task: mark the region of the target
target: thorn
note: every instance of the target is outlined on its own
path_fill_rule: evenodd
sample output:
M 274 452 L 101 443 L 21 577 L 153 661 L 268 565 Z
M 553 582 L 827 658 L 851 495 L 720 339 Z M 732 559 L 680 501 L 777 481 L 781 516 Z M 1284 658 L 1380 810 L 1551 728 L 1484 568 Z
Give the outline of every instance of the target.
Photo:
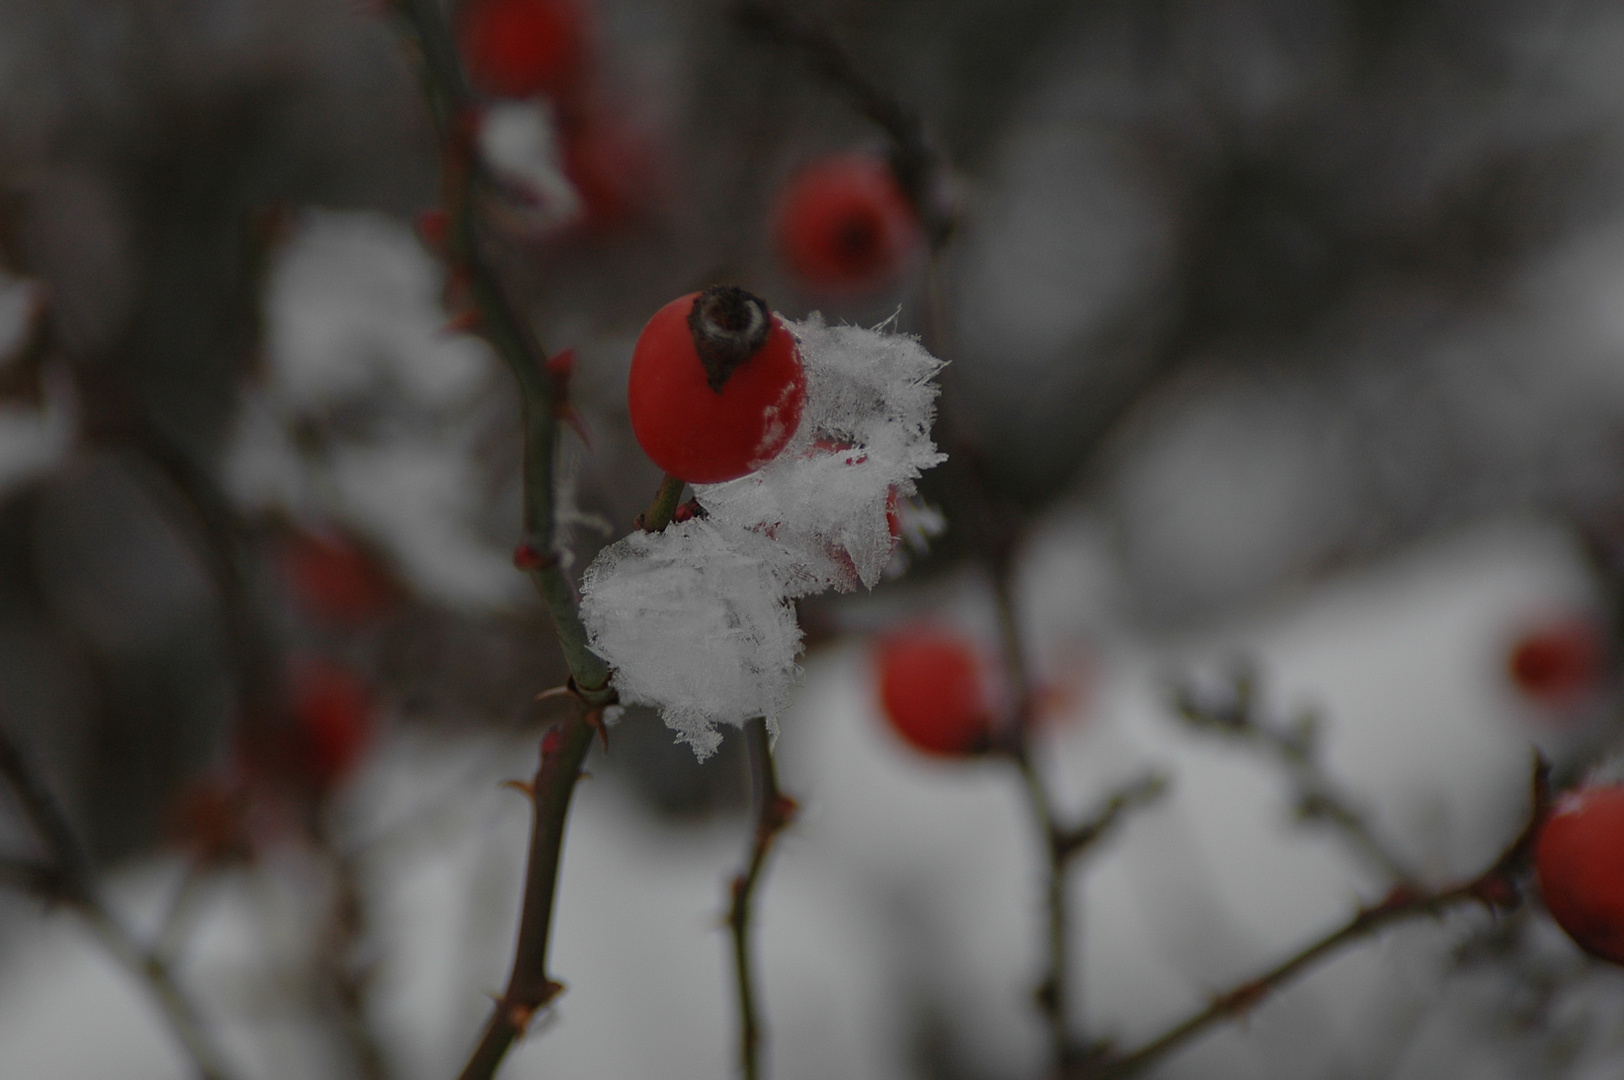
M 446 274 L 442 290 L 442 304 L 446 310 L 464 310 L 472 306 L 470 298 L 471 286 L 469 269 L 463 263 L 454 260 Z
M 680 523 L 695 519 L 708 518 L 708 511 L 701 505 L 697 499 L 692 499 L 679 505 L 673 512 L 672 522 Z
M 1260 1004 L 1269 991 L 1269 984 L 1261 980 L 1256 980 L 1237 987 L 1227 993 L 1214 998 L 1213 1004 L 1226 1013 L 1244 1018 Z
M 798 813 L 798 804 L 793 798 L 779 793 L 768 808 L 766 816 L 768 821 L 775 830 L 788 826 L 793 821 Z
M 518 779 L 510 779 L 499 782 L 498 787 L 516 791 L 533 801 L 535 796 L 535 787 L 532 782 Z
M 1520 903 L 1521 897 L 1516 885 L 1503 874 L 1491 873 L 1478 881 L 1473 887 L 1472 892 L 1476 898 L 1494 910 L 1507 910 L 1515 908 Z
M 442 333 L 453 334 L 477 332 L 484 327 L 484 315 L 476 308 L 470 308 L 448 320 L 441 329 Z
M 526 1033 L 535 1013 L 535 1008 L 518 1003 L 509 1003 L 506 1009 L 508 1022 L 514 1029 L 517 1037 L 522 1038 Z
M 592 446 L 590 434 L 579 415 L 569 403 L 561 400 L 554 408 L 554 416 L 570 427 L 580 439 L 585 447 L 590 450 Z
M 574 348 L 566 348 L 545 361 L 545 367 L 548 373 L 554 380 L 559 389 L 566 389 L 569 379 L 573 376 L 576 362 L 576 356 Z
M 1421 898 L 1421 894 L 1411 885 L 1407 883 L 1398 883 L 1370 911 L 1377 911 L 1408 906 Z
M 419 238 L 430 251 L 437 255 L 443 256 L 447 253 L 450 228 L 450 216 L 444 209 L 439 207 L 432 207 L 419 212 L 414 223 Z
M 604 751 L 607 755 L 609 749 L 607 725 L 602 722 L 602 709 L 592 709 L 586 713 L 586 721 L 596 732 L 600 737 Z
M 537 694 L 534 700 L 539 701 L 553 699 L 559 697 L 574 696 L 574 691 L 567 685 L 562 685 L 544 691 Z
M 525 541 L 516 546 L 513 553 L 513 561 L 516 568 L 526 572 L 544 568 L 557 562 L 557 555 L 542 555 L 531 542 Z

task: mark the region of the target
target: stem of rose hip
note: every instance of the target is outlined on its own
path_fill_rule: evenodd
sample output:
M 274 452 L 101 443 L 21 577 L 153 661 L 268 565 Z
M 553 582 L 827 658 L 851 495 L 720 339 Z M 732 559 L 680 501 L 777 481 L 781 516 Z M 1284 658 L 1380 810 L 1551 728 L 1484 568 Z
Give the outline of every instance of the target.
M 745 1080 L 758 1080 L 763 1075 L 761 1064 L 763 1029 L 755 987 L 750 936 L 753 898 L 775 838 L 793 819 L 797 805 L 780 791 L 765 718 L 758 717 L 746 722 L 744 729 L 751 780 L 754 828 L 744 867 L 730 884 L 730 905 L 727 920 L 732 935 L 735 977 L 739 1000 L 740 1026 L 740 1065 Z
M 671 521 L 681 501 L 681 497 L 687 482 L 667 473 L 650 506 L 636 521 L 636 528 L 646 532 L 658 532 L 664 530 Z

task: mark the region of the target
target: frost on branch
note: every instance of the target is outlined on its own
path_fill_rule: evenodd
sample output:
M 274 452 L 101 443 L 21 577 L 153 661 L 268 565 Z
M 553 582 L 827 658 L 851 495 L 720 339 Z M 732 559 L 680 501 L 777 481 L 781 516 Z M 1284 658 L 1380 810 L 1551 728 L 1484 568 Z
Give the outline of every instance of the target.
M 582 579 L 582 614 L 594 649 L 615 668 L 615 684 L 623 701 L 660 707 L 667 724 L 704 759 L 721 742 L 716 726 L 766 715 L 770 723 L 787 707 L 801 639 L 790 601 L 832 588 L 843 591 L 877 583 L 896 546 L 888 512 L 913 493 L 920 472 L 944 460 L 929 437 L 937 389 L 932 380 L 942 365 L 910 337 L 848 327 L 829 327 L 817 316 L 791 327 L 799 343 L 807 379 L 807 401 L 800 428 L 784 451 L 765 468 L 735 481 L 695 488 L 709 515 L 653 534 L 635 533 L 602 551 Z

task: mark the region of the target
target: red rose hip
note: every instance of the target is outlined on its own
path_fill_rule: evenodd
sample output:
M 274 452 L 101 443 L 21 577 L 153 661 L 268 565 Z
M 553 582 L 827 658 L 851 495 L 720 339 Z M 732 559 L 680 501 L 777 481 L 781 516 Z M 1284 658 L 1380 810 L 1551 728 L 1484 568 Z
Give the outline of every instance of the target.
M 878 687 L 881 707 L 892 728 L 910 745 L 928 754 L 947 757 L 972 755 L 986 751 L 991 739 L 992 715 L 981 662 L 973 645 L 955 633 L 931 627 L 905 629 L 882 639 L 877 649 Z
M 329 789 L 348 776 L 360 762 L 373 738 L 374 707 L 370 687 L 356 672 L 325 659 L 309 657 L 295 667 L 290 704 L 294 724 L 288 764 L 297 779 L 319 790 Z
M 1575 617 L 1550 623 L 1527 633 L 1515 643 L 1507 659 L 1508 671 L 1512 681 L 1522 693 L 1544 704 L 1555 706 L 1571 705 L 1600 688 L 1606 661 L 1606 647 L 1601 629 L 1591 620 Z
M 1583 789 L 1563 796 L 1542 828 L 1535 848 L 1538 876 L 1546 907 L 1559 925 L 1581 947 L 1597 957 L 1624 964 L 1624 786 L 1610 785 Z
M 882 287 L 898 275 L 920 235 L 913 210 L 884 160 L 864 154 L 844 154 L 825 158 L 805 168 L 787 184 L 778 207 L 775 232 L 781 257 L 804 287 L 825 293 L 858 294 Z
M 576 0 L 466 0 L 457 16 L 457 34 L 470 79 L 481 92 L 497 97 L 524 98 L 543 93 L 557 97 L 575 88 L 586 65 L 586 17 Z
M 760 468 L 782 451 L 798 427 L 805 400 L 805 378 L 794 337 L 762 300 L 734 286 L 720 286 L 675 299 L 657 312 L 643 330 L 634 349 L 628 384 L 628 405 L 634 434 L 649 458 L 671 475 L 699 485 L 736 479 Z

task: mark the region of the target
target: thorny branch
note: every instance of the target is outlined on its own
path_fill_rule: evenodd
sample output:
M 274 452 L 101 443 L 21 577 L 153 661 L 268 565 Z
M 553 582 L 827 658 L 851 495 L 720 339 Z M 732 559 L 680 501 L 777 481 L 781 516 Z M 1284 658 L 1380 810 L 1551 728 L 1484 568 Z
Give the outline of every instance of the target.
M 1303 713 L 1291 724 L 1268 720 L 1262 713 L 1255 674 L 1247 668 L 1236 672 L 1226 696 L 1204 696 L 1188 685 L 1175 690 L 1172 702 L 1176 716 L 1191 728 L 1230 738 L 1274 756 L 1286 769 L 1296 789 L 1295 813 L 1301 821 L 1327 824 L 1338 831 L 1364 860 L 1394 884 L 1416 884 L 1417 877 L 1381 836 L 1353 798 L 1343 792 L 1325 770 L 1319 756 L 1318 726 L 1312 713 Z
M 1208 1004 L 1132 1051 L 1083 1066 L 1069 1074 L 1072 1080 L 1111 1080 L 1136 1075 L 1215 1024 L 1246 1015 L 1275 990 L 1344 947 L 1370 937 L 1393 924 L 1421 916 L 1440 916 L 1451 910 L 1476 903 L 1497 911 L 1517 907 L 1521 898 L 1516 878 L 1527 862 L 1550 805 L 1550 765 L 1537 755 L 1533 768 L 1531 806 L 1528 820 L 1519 834 L 1485 871 L 1460 883 L 1431 891 L 1401 882 L 1378 904 L 1360 909 L 1352 918 L 1271 968 L 1214 996 Z
M 74 908 L 114 956 L 148 986 L 178 1040 L 190 1058 L 198 1075 L 206 1080 L 226 1080 L 231 1075 L 193 1004 L 176 984 L 169 967 L 161 957 L 144 947 L 115 917 L 100 896 L 87 855 L 56 799 L 0 724 L 0 771 L 49 855 L 49 864 L 11 859 L 0 865 L 0 883 L 26 886 L 47 900 L 62 902 Z
M 753 898 L 777 834 L 791 823 L 796 812 L 796 803 L 780 791 L 765 718 L 757 717 L 745 723 L 744 732 L 749 763 L 754 814 L 754 830 L 743 870 L 730 883 L 731 900 L 727 920 L 733 939 L 736 981 L 740 1008 L 740 1060 L 744 1080 L 756 1080 L 763 1075 L 761 1065 L 762 1027 L 754 984 L 750 934 Z
M 508 985 L 498 1000 L 478 1045 L 459 1076 L 461 1080 L 490 1080 L 510 1047 L 526 1031 L 534 1014 L 553 1000 L 565 987 L 547 974 L 546 964 L 552 914 L 568 807 L 601 716 L 601 709 L 583 704 L 577 716 L 550 729 L 542 742 L 540 764 L 532 782 L 514 785 L 523 789 L 533 802 L 533 818 L 517 944 Z
M 514 562 L 529 575 L 550 612 L 581 708 L 549 732 L 543 741 L 541 763 L 530 791 L 534 816 L 517 944 L 509 982 L 461 1076 L 462 1080 L 487 1080 L 494 1075 L 512 1042 L 525 1031 L 533 1014 L 552 1000 L 563 987 L 546 973 L 546 957 L 562 842 L 570 800 L 604 709 L 615 701 L 607 664 L 589 649 L 574 590 L 555 549 L 553 466 L 561 402 L 545 363 L 545 354 L 487 257 L 479 223 L 477 193 L 483 177 L 472 143 L 477 107 L 438 0 L 397 0 L 394 6 L 408 40 L 417 52 L 424 91 L 441 139 L 443 205 L 452 278 L 463 281 L 478 314 L 478 328 L 514 374 L 521 396 L 523 436 L 522 535 Z
M 423 85 L 442 143 L 442 200 L 448 223 L 447 238 L 452 276 L 463 281 L 479 315 L 478 328 L 514 374 L 520 392 L 524 435 L 522 535 L 514 560 L 527 572 L 549 610 L 578 693 L 588 704 L 602 706 L 612 703 L 608 665 L 587 647 L 587 635 L 578 615 L 575 592 L 554 549 L 553 466 L 560 408 L 543 349 L 488 258 L 480 227 L 477 195 L 484 178 L 472 144 L 478 103 L 470 89 L 438 0 L 398 0 L 394 7 L 418 56 Z

